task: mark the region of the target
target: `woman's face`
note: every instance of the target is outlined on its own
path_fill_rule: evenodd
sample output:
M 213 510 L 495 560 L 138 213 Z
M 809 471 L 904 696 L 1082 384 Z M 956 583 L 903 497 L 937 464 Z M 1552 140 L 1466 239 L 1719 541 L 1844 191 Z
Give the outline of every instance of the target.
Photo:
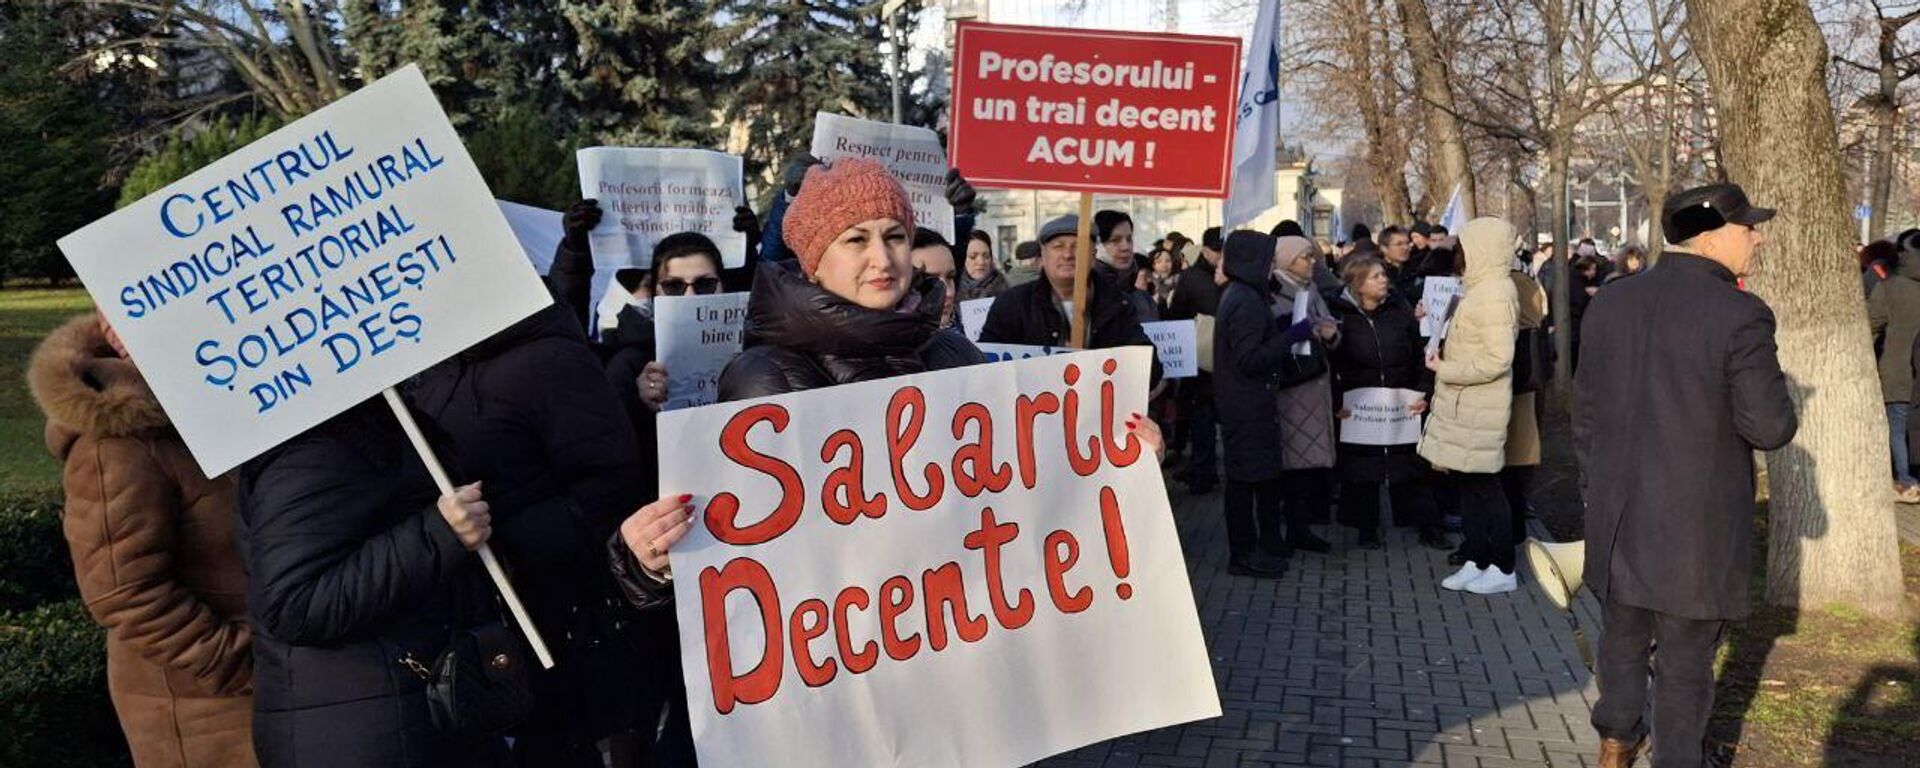
M 990 273 L 992 256 L 990 246 L 978 240 L 969 240 L 966 252 L 966 271 L 969 277 L 974 280 L 985 280 Z
M 1171 275 L 1173 271 L 1173 259 L 1170 253 L 1162 252 L 1155 257 L 1152 264 L 1154 274 L 1161 276 Z
M 1366 277 L 1361 281 L 1358 292 L 1360 297 L 1372 301 L 1380 301 L 1385 299 L 1390 289 L 1390 283 L 1384 270 L 1376 267 L 1370 270 Z
M 1133 238 L 1133 228 L 1131 223 L 1121 222 L 1114 227 L 1104 244 L 1108 258 L 1109 263 L 1119 266 L 1123 266 L 1131 264 L 1134 257 Z
M 813 274 L 813 281 L 829 292 L 862 307 L 877 310 L 890 310 L 897 306 L 909 289 L 910 261 L 910 238 L 907 228 L 898 220 L 887 218 L 861 222 L 840 233 L 827 247 Z
M 671 259 L 656 274 L 656 284 L 661 295 L 678 296 L 690 293 L 699 294 L 719 293 L 721 285 L 720 277 L 711 260 L 702 255 L 695 254 Z
M 1298 280 L 1306 280 L 1312 277 L 1313 269 L 1313 257 L 1309 254 L 1302 254 L 1288 263 L 1284 270 L 1289 275 Z

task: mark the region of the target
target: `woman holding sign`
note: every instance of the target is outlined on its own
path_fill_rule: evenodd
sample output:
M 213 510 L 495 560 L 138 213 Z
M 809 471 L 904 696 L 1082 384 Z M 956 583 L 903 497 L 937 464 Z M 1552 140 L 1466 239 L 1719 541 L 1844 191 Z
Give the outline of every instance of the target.
M 62 519 L 80 593 L 94 619 L 107 629 L 108 688 L 136 764 L 143 768 L 254 765 L 250 728 L 253 636 L 246 622 L 246 575 L 233 545 L 231 477 L 205 478 L 111 328 L 99 317 L 84 314 L 51 333 L 33 355 L 27 376 L 33 396 L 46 415 L 47 446 L 64 465 L 65 510 Z
M 1424 394 L 1430 387 L 1422 362 L 1424 350 L 1412 305 L 1394 294 L 1384 261 L 1370 256 L 1350 256 L 1342 265 L 1345 292 L 1328 303 L 1339 322 L 1342 342 L 1332 355 L 1335 395 L 1342 404 L 1337 416 L 1342 423 L 1335 468 L 1341 479 L 1340 516 L 1343 522 L 1358 529 L 1361 548 L 1380 548 L 1380 484 L 1386 483 L 1396 524 L 1419 526 L 1421 544 L 1434 548 L 1449 548 L 1440 526 L 1432 495 L 1423 477 L 1429 472 L 1416 453 L 1417 437 L 1384 445 L 1356 442 L 1350 433 L 1350 422 L 1356 417 L 1350 404 L 1361 389 L 1398 393 L 1412 402 L 1403 407 L 1413 415 L 1427 412 Z

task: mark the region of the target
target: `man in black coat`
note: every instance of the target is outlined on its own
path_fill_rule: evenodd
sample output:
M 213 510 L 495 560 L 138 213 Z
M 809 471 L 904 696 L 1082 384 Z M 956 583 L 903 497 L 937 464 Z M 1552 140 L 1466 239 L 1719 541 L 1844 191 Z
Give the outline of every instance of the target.
M 1181 474 L 1191 493 L 1198 496 L 1208 494 L 1218 481 L 1216 450 L 1218 435 L 1218 422 L 1214 404 L 1212 373 L 1200 370 L 1196 376 L 1179 382 L 1178 402 L 1190 444 L 1188 461 Z M 1201 257 L 1180 274 L 1162 319 L 1168 321 L 1191 320 L 1200 315 L 1216 316 L 1223 286 L 1217 279 L 1223 255 L 1223 238 L 1220 228 L 1212 227 L 1203 232 Z M 1200 343 L 1211 344 L 1211 339 L 1201 339 Z
M 1078 224 L 1078 216 L 1066 215 L 1048 222 L 1041 230 L 1041 279 L 1014 287 L 995 298 L 979 337 L 980 342 L 1062 347 L 1069 345 L 1071 328 L 1070 307 L 1073 296 Z M 1086 348 L 1099 349 L 1151 344 L 1131 303 L 1114 286 L 1089 274 Z M 1158 383 L 1162 372 L 1157 358 L 1152 367 L 1151 382 Z
M 1662 225 L 1671 244 L 1657 268 L 1595 296 L 1581 328 L 1586 359 L 1576 375 L 1577 403 L 1608 405 L 1603 418 L 1596 407 L 1576 408 L 1573 423 L 1587 509 L 1585 577 L 1605 609 L 1596 671 L 1600 694 L 1592 722 L 1602 737 L 1601 766 L 1627 766 L 1646 736 L 1641 717 L 1646 705 L 1651 645 L 1658 644 L 1659 676 L 1652 686 L 1657 768 L 1700 767 L 1714 684 L 1711 662 L 1728 623 L 1749 612 L 1755 484 L 1752 452 L 1784 447 L 1797 431 L 1797 420 L 1776 352 L 1774 315 L 1762 300 L 1741 290 L 1736 280 L 1753 272 L 1756 249 L 1766 238 L 1753 227 L 1771 218 L 1773 211 L 1752 206 L 1737 185 L 1714 185 L 1684 192 L 1668 200 Z

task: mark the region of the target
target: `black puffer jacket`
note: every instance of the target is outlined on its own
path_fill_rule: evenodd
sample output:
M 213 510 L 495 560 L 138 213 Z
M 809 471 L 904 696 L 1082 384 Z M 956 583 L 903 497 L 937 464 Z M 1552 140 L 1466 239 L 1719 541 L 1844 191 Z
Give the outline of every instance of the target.
M 641 491 L 642 467 L 628 419 L 582 333 L 571 326 L 565 309 L 555 304 L 418 375 L 405 386 L 410 400 L 446 431 L 465 471 L 459 482 L 483 481 L 495 528 L 491 544 L 515 569 L 516 585 L 539 623 L 558 631 L 551 623 L 605 584 L 604 571 L 593 566 L 603 543 L 623 518 L 648 500 Z
M 627 307 L 620 312 L 616 329 L 602 333 L 601 353 L 608 356 L 604 376 L 626 416 L 636 441 L 640 465 L 645 470 L 640 478 L 642 498 L 657 498 L 657 414 L 640 400 L 638 381 L 647 364 L 657 359 L 653 320 L 633 307 Z
M 1229 280 L 1218 304 L 1213 343 L 1215 362 L 1213 393 L 1223 439 L 1223 466 L 1228 479 L 1245 482 L 1260 482 L 1278 477 L 1281 471 L 1282 436 L 1272 387 L 1292 362 L 1291 345 L 1283 336 L 1287 328 L 1271 315 L 1269 287 L 1275 240 L 1266 234 L 1243 230 L 1231 233 L 1225 242 L 1224 268 Z
M 1425 348 L 1419 333 L 1419 323 L 1410 304 L 1393 294 L 1370 314 L 1361 310 L 1349 293 L 1330 300 L 1329 308 L 1340 322 L 1342 342 L 1332 353 L 1333 382 L 1336 408 L 1343 407 L 1345 392 L 1354 389 L 1372 387 L 1411 389 L 1432 393 L 1432 379 L 1424 364 Z M 1417 443 L 1383 447 L 1339 443 L 1337 465 L 1346 481 L 1357 483 L 1374 483 L 1410 479 L 1424 471 L 1424 462 L 1416 454 Z
M 754 281 L 742 353 L 723 370 L 718 383 L 719 401 L 735 401 L 982 363 L 986 360 L 963 335 L 938 330 L 945 285 L 936 279 L 922 279 L 913 287 L 902 310 L 878 311 L 860 307 L 819 287 L 795 271 L 773 264 L 763 264 Z
M 980 342 L 1059 347 L 1067 346 L 1071 337 L 1071 321 L 1054 302 L 1052 285 L 1044 277 L 1012 288 L 996 298 L 980 333 Z M 1106 349 L 1138 345 L 1152 346 L 1132 303 L 1108 282 L 1089 273 L 1088 349 Z M 1157 383 L 1163 371 L 1156 356 L 1152 364 L 1151 383 Z
M 391 411 L 376 397 L 244 464 L 238 480 L 238 546 L 248 574 L 248 608 L 254 631 L 254 735 L 259 761 L 265 766 L 398 766 L 425 768 L 469 763 L 472 745 L 454 742 L 433 726 L 423 681 L 402 665 L 403 658 L 431 664 L 452 632 L 494 615 L 479 559 L 464 549 L 434 505 L 438 492 Z

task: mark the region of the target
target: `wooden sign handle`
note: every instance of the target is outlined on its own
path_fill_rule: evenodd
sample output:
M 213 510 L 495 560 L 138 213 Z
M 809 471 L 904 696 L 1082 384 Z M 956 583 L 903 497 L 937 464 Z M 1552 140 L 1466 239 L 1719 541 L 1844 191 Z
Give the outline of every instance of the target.
M 1093 197 L 1091 193 L 1080 193 L 1079 208 L 1071 326 L 1069 346 L 1075 349 L 1086 349 L 1089 330 L 1087 326 L 1089 295 L 1089 281 L 1092 264 L 1092 233 Z
M 515 590 L 490 547 L 483 543 L 477 551 L 491 579 L 543 668 L 550 669 L 556 665 L 548 649 Z M 383 391 L 383 395 L 425 465 L 442 495 L 453 495 L 454 487 L 443 466 L 426 440 L 416 421 L 395 389 L 389 387 Z

